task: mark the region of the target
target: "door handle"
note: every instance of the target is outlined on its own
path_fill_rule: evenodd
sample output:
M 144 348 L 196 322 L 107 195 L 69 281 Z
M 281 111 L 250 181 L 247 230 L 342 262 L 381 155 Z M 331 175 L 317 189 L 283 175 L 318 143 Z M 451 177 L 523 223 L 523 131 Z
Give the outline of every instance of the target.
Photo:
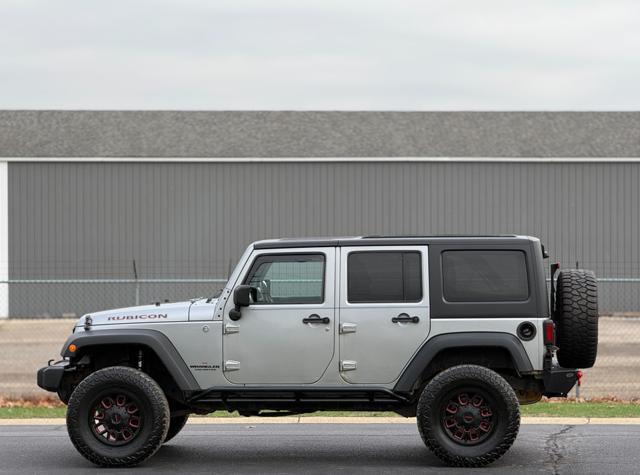
M 319 323 L 324 324 L 329 324 L 331 320 L 327 317 L 321 317 L 317 314 L 313 314 L 308 317 L 302 319 L 303 324 L 312 323 L 310 324 L 315 324 Z
M 398 317 L 394 317 L 390 320 L 394 323 L 419 323 L 420 320 L 418 316 L 410 316 L 406 313 L 402 313 L 397 316 Z

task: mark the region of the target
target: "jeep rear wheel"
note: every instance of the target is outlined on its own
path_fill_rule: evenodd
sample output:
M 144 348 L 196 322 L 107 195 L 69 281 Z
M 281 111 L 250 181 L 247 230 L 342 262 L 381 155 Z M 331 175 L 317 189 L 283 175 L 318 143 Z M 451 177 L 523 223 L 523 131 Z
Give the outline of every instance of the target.
M 598 316 L 597 283 L 594 272 L 587 270 L 570 269 L 559 272 L 556 287 L 556 306 L 554 317 L 556 324 L 556 343 L 559 349 L 557 353 L 558 363 L 564 368 L 591 368 L 595 363 L 597 354 L 598 336 Z
M 488 368 L 472 365 L 463 365 L 449 368 L 433 378 L 424 389 L 419 400 L 417 414 L 418 428 L 425 445 L 447 465 L 463 467 L 477 467 L 486 465 L 498 459 L 511 447 L 519 431 L 520 417 L 518 401 L 514 391 L 504 378 Z
M 164 441 L 169 427 L 169 405 L 162 390 L 155 381 L 143 372 L 127 367 L 110 367 L 92 373 L 79 384 L 72 394 L 68 404 L 67 417 L 67 429 L 72 442 L 78 451 L 91 462 L 100 466 L 117 467 L 133 466 L 147 459 L 155 453 Z

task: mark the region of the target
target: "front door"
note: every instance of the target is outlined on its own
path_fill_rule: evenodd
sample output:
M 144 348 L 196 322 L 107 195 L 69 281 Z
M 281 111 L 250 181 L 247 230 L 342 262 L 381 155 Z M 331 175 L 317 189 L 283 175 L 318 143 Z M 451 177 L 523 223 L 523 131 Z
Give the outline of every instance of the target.
M 231 301 L 227 302 L 224 312 L 224 326 L 223 349 L 224 373 L 229 382 L 245 384 L 307 384 L 315 382 L 321 378 L 333 357 L 335 320 L 334 311 L 335 248 L 300 248 L 285 253 L 281 251 L 255 250 L 250 258 L 251 263 L 235 283 L 249 285 L 256 290 L 250 306 L 241 308 L 241 318 L 235 322 L 229 318 L 229 310 L 234 307 Z
M 339 314 L 340 324 L 339 330 L 340 374 L 345 381 L 353 383 L 386 384 L 396 380 L 407 363 L 428 337 L 430 327 L 428 286 L 428 250 L 426 246 L 387 246 L 383 247 L 346 247 L 341 249 Z

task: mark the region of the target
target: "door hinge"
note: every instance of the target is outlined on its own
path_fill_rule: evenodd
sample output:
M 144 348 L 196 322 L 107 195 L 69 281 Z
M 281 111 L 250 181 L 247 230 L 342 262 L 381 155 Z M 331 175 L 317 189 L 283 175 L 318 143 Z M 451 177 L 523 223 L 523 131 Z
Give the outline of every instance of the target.
M 342 334 L 351 333 L 355 333 L 357 329 L 357 324 L 353 323 L 340 323 L 339 328 L 339 333 Z
M 240 369 L 240 363 L 239 361 L 231 360 L 226 360 L 224 363 L 224 371 L 236 371 Z
M 226 334 L 238 333 L 241 326 L 233 324 L 225 323 L 223 329 L 223 333 Z
M 340 363 L 340 371 L 352 371 L 357 369 L 357 362 L 352 360 L 341 360 Z

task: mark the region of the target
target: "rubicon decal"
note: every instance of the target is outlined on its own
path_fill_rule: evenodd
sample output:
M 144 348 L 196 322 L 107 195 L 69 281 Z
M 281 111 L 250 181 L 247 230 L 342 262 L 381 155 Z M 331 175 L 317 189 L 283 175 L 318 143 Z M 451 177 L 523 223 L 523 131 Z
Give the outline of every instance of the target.
M 129 315 L 115 316 L 111 316 L 106 319 L 109 321 L 132 320 L 136 320 L 167 319 L 169 314 L 143 314 L 141 315 Z

